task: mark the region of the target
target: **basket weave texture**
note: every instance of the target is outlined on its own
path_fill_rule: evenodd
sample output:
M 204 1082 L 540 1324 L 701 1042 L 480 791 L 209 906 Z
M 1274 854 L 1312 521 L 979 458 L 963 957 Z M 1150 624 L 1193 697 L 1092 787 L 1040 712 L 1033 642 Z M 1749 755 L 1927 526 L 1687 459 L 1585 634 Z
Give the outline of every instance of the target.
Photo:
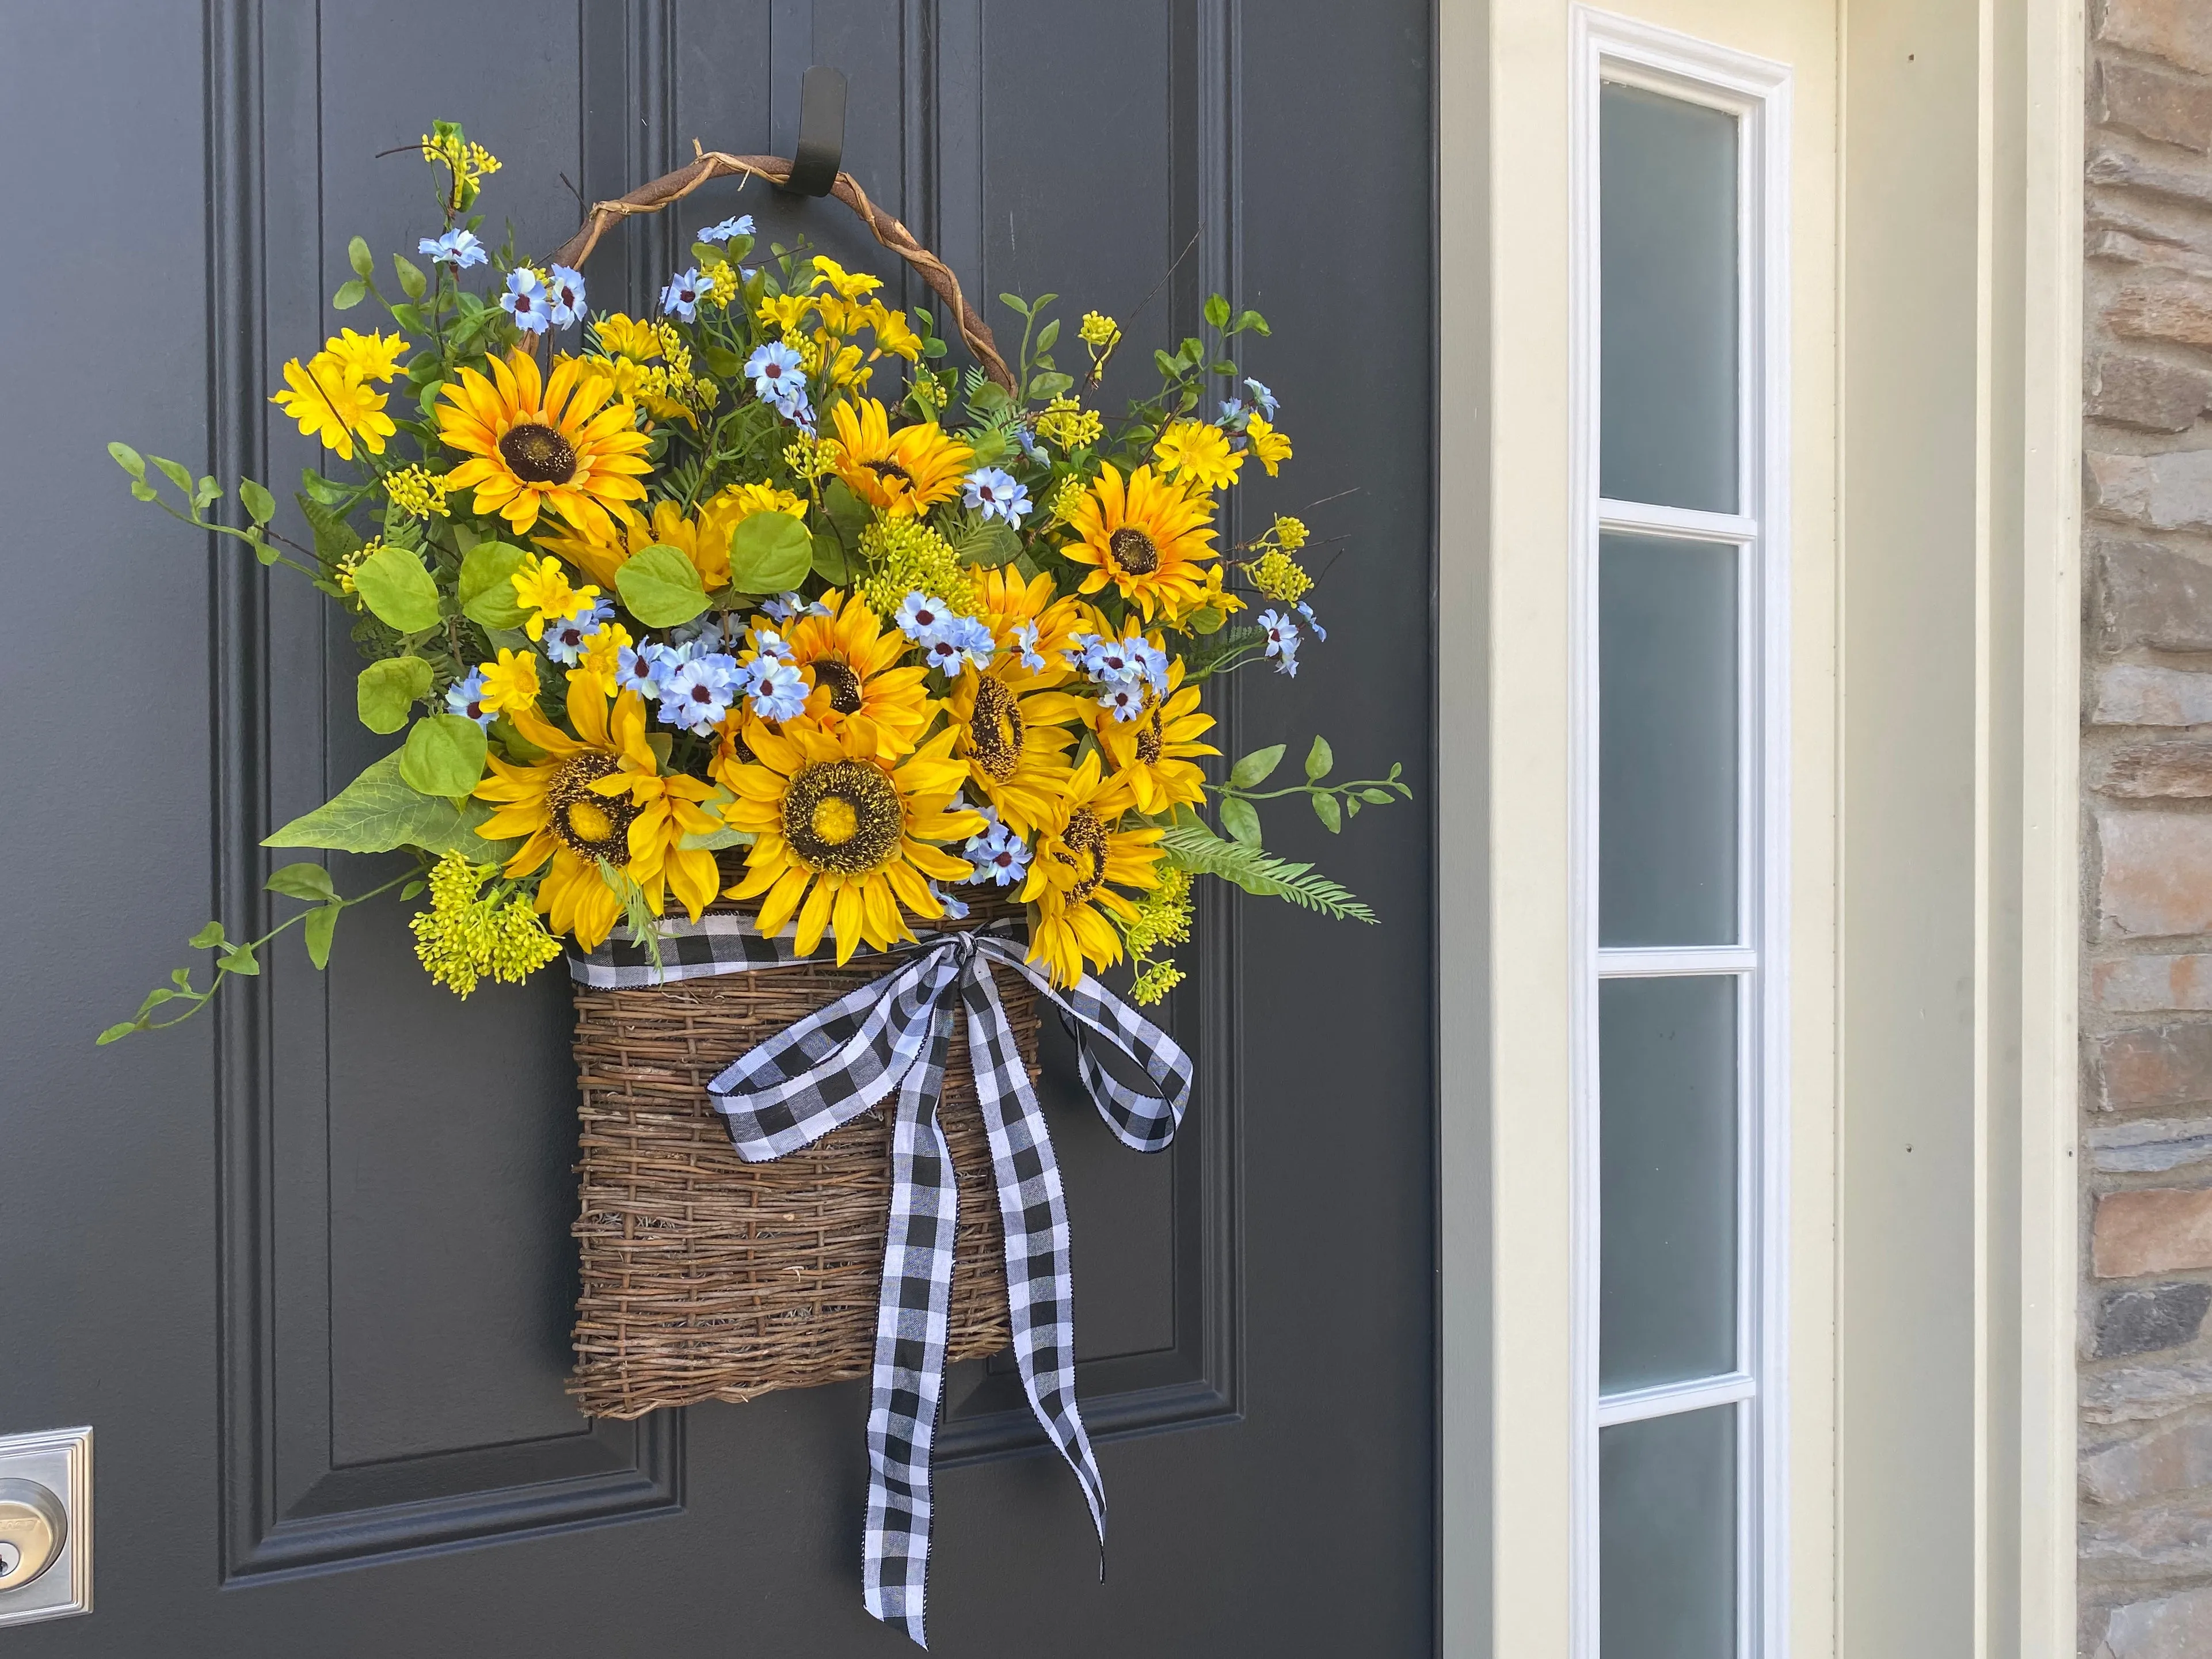
M 894 968 L 893 958 L 863 952 L 844 968 L 808 962 L 624 990 L 574 987 L 581 1107 L 580 1240 L 581 1279 L 569 1391 L 589 1416 L 623 1419 L 710 1399 L 741 1401 L 772 1390 L 866 1376 L 871 1370 L 890 1195 L 889 1104 L 771 1164 L 742 1162 L 707 1094 L 707 1083 L 757 1043 Z M 948 1358 L 960 1360 L 994 1353 L 1010 1342 L 1001 1223 L 962 1018 L 955 1013 L 939 1110 L 959 1192 Z M 999 994 L 1034 1081 L 1038 1019 L 1034 992 L 1006 975 Z M 970 926 L 994 919 L 979 905 Z

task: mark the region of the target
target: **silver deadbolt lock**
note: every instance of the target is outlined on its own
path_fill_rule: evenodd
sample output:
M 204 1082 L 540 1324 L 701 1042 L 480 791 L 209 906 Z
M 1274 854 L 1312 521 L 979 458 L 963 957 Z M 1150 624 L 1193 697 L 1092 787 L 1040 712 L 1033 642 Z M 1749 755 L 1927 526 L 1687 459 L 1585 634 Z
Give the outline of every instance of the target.
M 67 1515 L 62 1501 L 46 1486 L 27 1480 L 0 1480 L 0 1598 L 39 1577 L 60 1554 L 67 1537 Z

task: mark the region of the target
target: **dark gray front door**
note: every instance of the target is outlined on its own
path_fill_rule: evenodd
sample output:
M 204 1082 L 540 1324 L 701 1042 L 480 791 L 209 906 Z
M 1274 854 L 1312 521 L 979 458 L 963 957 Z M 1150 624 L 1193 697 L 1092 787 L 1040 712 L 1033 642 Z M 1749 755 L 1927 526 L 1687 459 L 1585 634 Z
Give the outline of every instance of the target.
M 1322 592 L 1330 640 L 1229 732 L 1234 749 L 1327 732 L 1345 764 L 1406 761 L 1418 804 L 1364 816 L 1341 840 L 1279 812 L 1274 850 L 1321 861 L 1384 915 L 1375 930 L 1217 895 L 1172 1024 L 1201 1068 L 1182 1140 L 1157 1160 L 1123 1151 L 1062 1084 L 1049 1107 L 1071 1187 L 1083 1396 L 1113 1504 L 1103 1585 L 1080 1495 L 997 1366 L 957 1368 L 939 1447 L 933 1646 L 949 1655 L 1425 1655 L 1433 1648 L 1431 829 L 1431 292 L 1429 7 L 1417 0 L 1136 0 L 1115 5 L 969 0 L 380 0 L 361 5 L 7 1 L 0 9 L 0 136 L 15 185 L 0 292 L 8 949 L 0 1127 L 0 1433 L 92 1423 L 98 1437 L 94 1613 L 0 1632 L 10 1656 L 891 1655 L 903 1644 L 860 1608 L 865 1389 L 855 1383 L 611 1425 L 586 1422 L 565 1401 L 575 1143 L 565 988 L 556 975 L 457 1004 L 417 970 L 398 909 L 349 913 L 326 976 L 288 939 L 262 975 L 187 1030 L 94 1049 L 209 916 L 255 921 L 266 829 L 320 800 L 380 750 L 353 716 L 354 651 L 318 596 L 132 503 L 102 447 L 116 437 L 221 475 L 292 480 L 315 456 L 264 401 L 283 360 L 328 333 L 348 236 L 411 250 L 428 188 L 409 146 L 438 117 L 459 118 L 507 162 L 490 199 L 527 249 L 549 250 L 602 198 L 709 148 L 789 153 L 803 69 L 834 64 L 851 77 L 847 168 L 956 268 L 974 295 L 1046 290 L 1132 321 L 1132 374 L 1219 289 L 1273 322 L 1249 362 L 1279 393 L 1298 458 L 1272 499 L 1342 551 Z M 693 228 L 734 211 L 895 278 L 842 209 L 722 185 L 610 241 L 589 272 L 594 302 L 642 307 Z

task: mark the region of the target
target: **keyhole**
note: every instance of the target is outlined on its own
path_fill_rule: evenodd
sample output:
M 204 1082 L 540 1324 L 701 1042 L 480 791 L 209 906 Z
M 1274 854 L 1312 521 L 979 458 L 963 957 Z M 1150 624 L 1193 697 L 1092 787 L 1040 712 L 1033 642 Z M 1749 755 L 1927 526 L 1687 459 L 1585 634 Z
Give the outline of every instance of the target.
M 19 1547 L 3 1540 L 0 1540 L 0 1579 L 4 1579 L 15 1573 L 21 1563 L 21 1554 Z

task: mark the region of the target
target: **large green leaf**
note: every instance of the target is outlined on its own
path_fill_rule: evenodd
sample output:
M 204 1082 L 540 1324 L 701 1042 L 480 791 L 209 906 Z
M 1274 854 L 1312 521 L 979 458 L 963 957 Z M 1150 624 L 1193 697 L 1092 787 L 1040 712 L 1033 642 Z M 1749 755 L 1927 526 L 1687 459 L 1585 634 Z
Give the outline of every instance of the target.
M 357 678 L 357 712 L 364 726 L 382 735 L 397 732 L 407 724 L 412 703 L 429 692 L 433 681 L 432 665 L 422 659 L 410 655 L 375 661 L 364 669 Z
M 424 795 L 406 784 L 400 775 L 401 755 L 396 751 L 375 762 L 328 803 L 280 828 L 262 843 L 271 848 L 319 848 L 367 854 L 415 846 L 434 854 L 458 852 L 478 862 L 493 862 L 511 854 L 516 843 L 489 842 L 474 833 L 473 826 L 489 814 L 479 802 L 459 806 L 452 800 Z
M 379 619 L 401 634 L 413 634 L 435 626 L 439 614 L 439 593 L 436 584 L 416 554 L 386 544 L 360 564 L 354 571 L 354 586 L 368 609 Z
M 464 615 L 489 629 L 514 629 L 522 625 L 529 614 L 520 604 L 512 578 L 530 562 L 531 555 L 524 549 L 489 539 L 475 544 L 464 556 L 457 583 L 457 598 Z
M 460 798 L 468 795 L 483 776 L 487 754 L 487 735 L 475 720 L 461 715 L 437 714 L 416 721 L 401 751 L 400 775 L 405 784 L 426 795 Z
M 617 586 L 623 605 L 635 618 L 650 628 L 670 628 L 691 620 L 708 608 L 708 599 L 697 569 L 680 550 L 665 544 L 653 543 L 625 561 L 617 572 Z
M 799 520 L 778 510 L 758 511 L 739 523 L 732 533 L 730 550 L 731 586 L 740 593 L 772 594 L 795 588 L 805 579 L 812 565 L 813 540 Z
M 825 529 L 816 532 L 812 538 L 812 567 L 814 573 L 833 586 L 842 588 L 849 585 L 854 579 L 851 560 L 842 540 L 834 530 Z

